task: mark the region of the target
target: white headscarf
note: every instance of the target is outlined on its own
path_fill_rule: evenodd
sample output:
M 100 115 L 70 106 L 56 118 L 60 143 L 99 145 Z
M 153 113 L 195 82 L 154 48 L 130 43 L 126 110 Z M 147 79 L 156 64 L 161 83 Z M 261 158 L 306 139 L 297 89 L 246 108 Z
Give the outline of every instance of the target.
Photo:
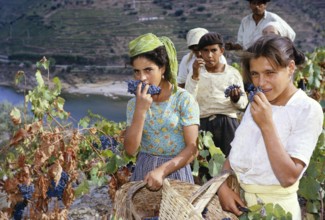
M 268 22 L 267 25 L 266 23 L 262 29 L 262 31 L 266 28 L 270 26 L 274 27 L 278 32 L 280 36 L 287 37 L 289 37 L 292 41 L 295 39 L 291 39 L 290 36 L 289 36 L 287 31 L 281 23 L 276 21 L 270 21 L 272 22 Z

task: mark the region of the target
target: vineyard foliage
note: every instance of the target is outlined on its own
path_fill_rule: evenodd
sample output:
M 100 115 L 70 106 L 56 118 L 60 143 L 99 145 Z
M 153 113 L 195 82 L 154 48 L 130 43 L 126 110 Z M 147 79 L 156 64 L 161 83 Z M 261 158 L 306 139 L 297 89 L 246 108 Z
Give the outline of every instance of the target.
M 117 189 L 128 180 L 135 162 L 135 157 L 126 156 L 123 149 L 123 141 L 126 123 L 117 123 L 106 119 L 99 115 L 90 113 L 79 121 L 77 127 L 73 126 L 69 113 L 64 110 L 64 99 L 60 97 L 61 91 L 61 81 L 57 78 L 50 79 L 49 69 L 50 63 L 45 57 L 37 63 L 37 70 L 35 74 L 38 85 L 26 93 L 24 107 L 13 107 L 8 117 L 11 121 L 5 120 L 11 134 L 8 142 L 1 142 L 1 153 L 3 160 L 0 171 L 0 176 L 3 181 L 3 189 L 8 196 L 10 206 L 0 212 L 0 219 L 5 219 L 13 216 L 17 219 L 27 218 L 32 219 L 66 219 L 69 208 L 75 198 L 88 192 L 91 186 L 109 185 L 109 195 L 113 201 Z M 324 219 L 325 155 L 325 132 L 320 136 L 309 166 L 300 182 L 299 197 L 305 207 L 304 213 L 310 219 Z M 197 177 L 202 184 L 207 180 L 208 176 L 214 176 L 219 173 L 225 159 L 220 149 L 213 143 L 211 133 L 201 131 L 199 138 L 199 155 L 193 163 L 193 175 Z M 306 90 L 312 96 L 316 90 L 319 96 L 318 101 L 324 96 L 324 67 L 325 53 L 324 49 L 318 49 L 313 53 L 309 54 L 306 66 L 298 68 L 296 79 L 297 83 L 302 77 L 306 82 Z M 250 208 L 251 212 L 240 219 L 281 219 L 290 219 L 290 213 L 285 213 L 282 208 L 274 204 L 260 204 Z M 16 76 L 16 83 L 23 83 L 26 76 L 24 72 L 19 71 Z M 77 175 L 81 172 L 85 173 L 87 178 L 83 180 L 79 180 Z M 202 168 L 208 171 L 205 176 L 199 173 Z M 32 114 L 28 114 L 26 109 L 29 104 Z

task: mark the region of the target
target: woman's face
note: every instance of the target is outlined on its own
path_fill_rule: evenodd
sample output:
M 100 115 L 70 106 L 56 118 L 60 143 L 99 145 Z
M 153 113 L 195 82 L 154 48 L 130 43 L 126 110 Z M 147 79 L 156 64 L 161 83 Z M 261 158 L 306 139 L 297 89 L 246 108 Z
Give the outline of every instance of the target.
M 165 71 L 164 67 L 161 68 L 153 62 L 150 60 L 144 57 L 137 57 L 133 62 L 133 66 L 134 76 L 136 80 L 140 80 L 145 83 L 148 84 L 158 86 L 160 83 L 163 75 Z
M 217 44 L 213 44 L 215 45 L 210 45 L 205 47 L 200 51 L 201 55 L 205 62 L 205 66 L 208 68 L 214 67 L 219 64 L 219 60 L 222 55 L 224 51 L 224 48 L 222 48 Z
M 270 103 L 276 105 L 287 101 L 286 98 L 286 93 L 292 85 L 292 77 L 295 67 L 294 61 L 291 61 L 287 67 L 276 67 L 275 63 L 271 63 L 268 59 L 264 57 L 260 57 L 258 58 L 250 60 L 250 75 L 253 83 L 255 87 L 260 87 Z

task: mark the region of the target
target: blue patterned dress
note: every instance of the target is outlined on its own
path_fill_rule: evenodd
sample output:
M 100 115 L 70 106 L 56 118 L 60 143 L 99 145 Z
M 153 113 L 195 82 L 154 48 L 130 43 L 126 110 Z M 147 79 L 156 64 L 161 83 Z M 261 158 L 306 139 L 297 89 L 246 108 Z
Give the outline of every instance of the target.
M 185 142 L 183 134 L 183 127 L 196 124 L 199 125 L 199 108 L 197 103 L 192 96 L 185 89 L 178 88 L 177 92 L 171 95 L 169 99 L 163 102 L 153 102 L 149 110 L 147 111 L 146 116 L 141 143 L 141 147 L 137 159 L 136 166 L 131 178 L 131 181 L 143 180 L 147 173 L 164 163 L 170 160 L 181 152 L 185 146 Z M 193 182 L 193 177 L 191 173 L 190 165 L 188 165 L 169 175 L 167 178 L 178 179 L 182 181 Z M 131 124 L 134 112 L 136 100 L 134 96 L 128 103 L 127 108 L 127 127 Z

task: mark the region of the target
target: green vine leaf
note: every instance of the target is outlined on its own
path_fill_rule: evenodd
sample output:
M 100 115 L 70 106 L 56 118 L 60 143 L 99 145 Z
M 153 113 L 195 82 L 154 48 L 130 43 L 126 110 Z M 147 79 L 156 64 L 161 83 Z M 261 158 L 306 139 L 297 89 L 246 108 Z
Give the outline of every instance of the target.
M 41 72 L 38 68 L 35 75 L 36 75 L 36 80 L 38 84 L 38 87 L 43 87 L 44 86 L 44 82 L 43 78 L 41 74 Z
M 89 193 L 90 189 L 90 184 L 89 186 L 88 180 L 85 180 L 79 184 L 77 188 L 74 189 L 75 196 L 78 197 L 83 195 Z

